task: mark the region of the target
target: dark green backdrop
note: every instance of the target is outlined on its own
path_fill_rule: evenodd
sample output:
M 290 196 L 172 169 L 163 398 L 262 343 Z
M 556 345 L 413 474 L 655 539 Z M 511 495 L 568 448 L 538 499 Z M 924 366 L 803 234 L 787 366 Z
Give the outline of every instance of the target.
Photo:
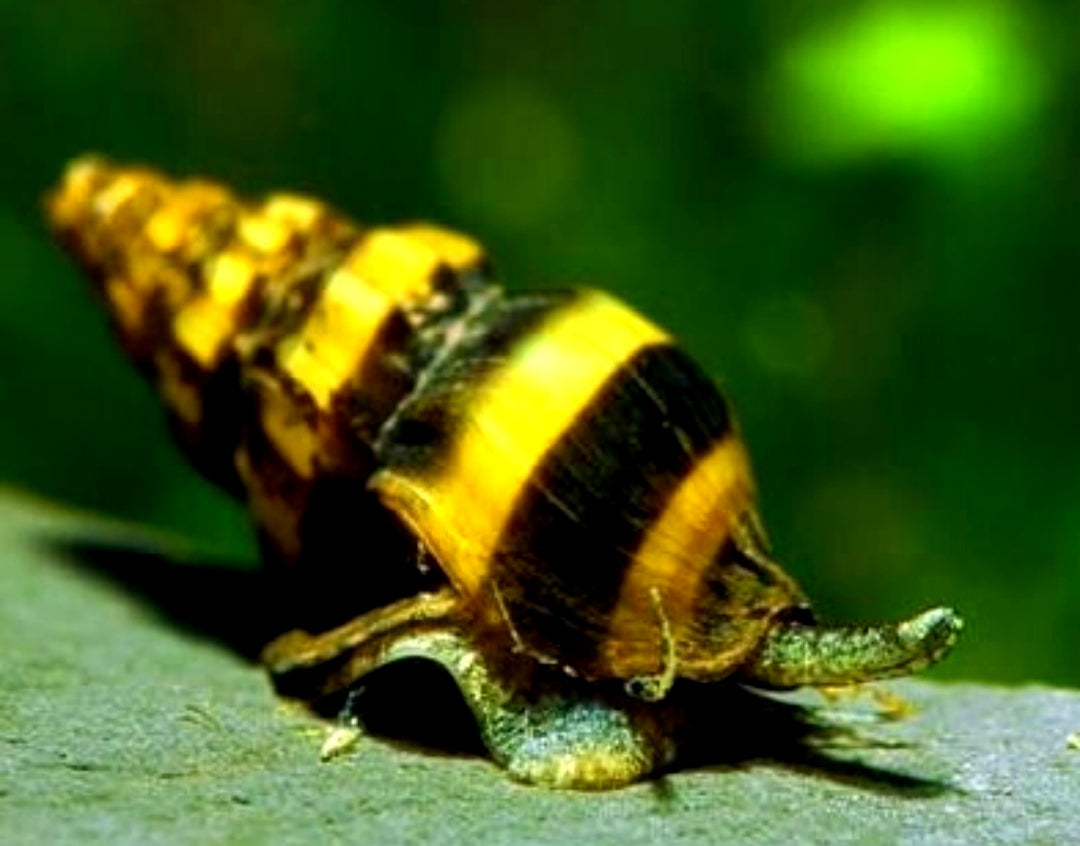
M 1080 683 L 1077 622 L 1080 618 L 1080 404 L 1076 401 L 1077 204 L 1080 199 L 1080 70 L 1070 43 L 1078 4 L 894 3 L 791 4 L 780 0 L 563 2 L 107 2 L 0 2 L 0 479 L 46 496 L 182 531 L 227 554 L 251 556 L 242 514 L 190 473 L 170 447 L 153 398 L 124 365 L 76 272 L 46 239 L 38 200 L 69 157 L 87 150 L 220 178 L 250 193 L 285 187 L 316 193 L 370 222 L 425 216 L 475 234 L 491 247 L 504 280 L 514 288 L 581 283 L 609 287 L 680 335 L 733 396 L 755 457 L 766 516 L 779 556 L 804 583 L 825 618 L 859 620 L 901 615 L 934 601 L 955 603 L 970 625 L 941 676 Z

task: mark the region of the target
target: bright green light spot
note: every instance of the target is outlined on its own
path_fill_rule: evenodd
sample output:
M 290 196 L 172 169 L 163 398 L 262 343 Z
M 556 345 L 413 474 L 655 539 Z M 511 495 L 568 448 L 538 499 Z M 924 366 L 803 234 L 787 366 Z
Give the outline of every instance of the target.
M 977 153 L 987 145 L 1014 135 L 1035 117 L 1045 92 L 1045 71 L 1023 40 L 1021 22 L 1003 6 L 991 3 L 933 4 L 890 2 L 867 6 L 856 15 L 791 45 L 777 69 L 771 119 L 777 146 L 790 157 L 805 161 L 827 162 L 879 154 L 953 159 Z

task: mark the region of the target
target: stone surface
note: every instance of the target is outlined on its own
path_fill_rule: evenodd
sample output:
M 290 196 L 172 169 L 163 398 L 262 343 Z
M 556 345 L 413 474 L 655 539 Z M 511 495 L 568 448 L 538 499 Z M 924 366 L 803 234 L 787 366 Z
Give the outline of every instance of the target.
M 132 529 L 74 516 L 9 494 L 0 497 L 0 667 L 0 842 L 159 843 L 333 842 L 438 843 L 650 843 L 1056 843 L 1080 840 L 1080 753 L 1068 740 L 1080 727 L 1080 692 L 1038 687 L 1006 688 L 908 681 L 888 686 L 918 707 L 920 713 L 896 722 L 880 720 L 864 704 L 843 701 L 823 710 L 815 694 L 782 697 L 812 710 L 769 700 L 750 712 L 768 717 L 718 715 L 715 735 L 695 762 L 650 782 L 606 794 L 553 793 L 516 785 L 481 755 L 445 680 L 421 671 L 390 673 L 372 683 L 395 740 L 365 737 L 354 752 L 322 764 L 317 756 L 326 728 L 300 710 L 277 701 L 251 657 L 261 634 L 250 622 L 258 596 L 244 590 L 249 574 L 200 566 L 197 556 L 158 556 L 159 540 Z

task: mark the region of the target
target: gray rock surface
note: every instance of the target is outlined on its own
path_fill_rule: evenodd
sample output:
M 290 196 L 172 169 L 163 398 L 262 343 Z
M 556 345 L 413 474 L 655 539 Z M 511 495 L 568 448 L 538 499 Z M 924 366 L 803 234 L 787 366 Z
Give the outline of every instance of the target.
M 243 595 L 199 581 L 187 593 L 156 582 L 156 592 L 139 581 L 167 563 L 146 552 L 157 541 L 129 528 L 78 518 L 10 494 L 0 497 L 0 667 L 0 843 L 162 843 L 351 842 L 392 843 L 846 843 L 1059 843 L 1080 841 L 1080 752 L 1067 741 L 1080 727 L 1080 693 L 1035 686 L 1016 689 L 909 681 L 888 686 L 919 707 L 918 715 L 892 723 L 875 718 L 872 709 L 847 701 L 822 710 L 814 693 L 783 697 L 814 710 L 764 703 L 762 709 L 798 713 L 798 725 L 820 727 L 777 739 L 782 722 L 718 717 L 717 737 L 731 737 L 730 752 L 702 752 L 703 762 L 631 788 L 604 794 L 553 793 L 516 785 L 481 755 L 450 752 L 454 721 L 434 746 L 419 729 L 408 742 L 366 737 L 354 753 L 320 764 L 317 752 L 327 728 L 301 710 L 276 700 L 261 672 L 249 659 L 259 633 L 231 630 L 221 619 L 246 620 Z M 408 719 L 442 722 L 440 698 L 423 689 Z M 176 611 L 185 602 L 217 610 L 215 615 Z M 198 565 L 181 561 L 169 566 L 199 577 Z M 405 683 L 401 675 L 384 681 L 385 688 Z

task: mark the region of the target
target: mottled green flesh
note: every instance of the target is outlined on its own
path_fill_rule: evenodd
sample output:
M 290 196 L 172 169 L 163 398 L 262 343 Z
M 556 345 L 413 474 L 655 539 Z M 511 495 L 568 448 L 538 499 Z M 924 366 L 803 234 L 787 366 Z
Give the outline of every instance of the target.
M 440 663 L 453 677 L 478 724 L 482 739 L 496 761 L 518 780 L 557 789 L 607 789 L 630 784 L 671 761 L 675 753 L 674 744 L 659 722 L 660 715 L 654 708 L 606 696 L 595 686 L 576 684 L 563 675 L 558 684 L 530 692 L 528 696 L 498 679 L 467 639 L 450 629 L 409 634 L 395 641 L 383 655 L 380 664 L 408 658 L 426 658 Z
M 786 688 L 804 685 L 822 686 L 851 684 L 915 673 L 940 660 L 953 645 L 962 627 L 962 619 L 949 608 L 934 608 L 900 623 L 861 628 L 829 628 L 793 624 L 779 625 L 768 635 L 756 653 L 742 669 L 741 674 L 750 683 L 776 688 Z
M 267 647 L 262 657 L 280 693 L 314 703 L 346 693 L 371 671 L 393 662 L 417 658 L 436 662 L 449 673 L 477 723 L 481 739 L 496 762 L 518 780 L 551 788 L 606 789 L 630 784 L 673 762 L 678 743 L 681 753 L 693 753 L 696 742 L 688 746 L 681 730 L 698 722 L 716 729 L 715 712 L 690 719 L 675 698 L 666 696 L 673 682 L 675 664 L 672 655 L 661 674 L 630 681 L 628 692 L 618 683 L 585 682 L 522 656 L 519 663 L 510 655 L 497 660 L 477 648 L 454 593 L 448 589 L 431 594 L 421 594 L 368 613 L 334 630 L 316 635 L 296 631 L 284 635 Z M 792 623 L 777 626 L 738 672 L 737 680 L 769 688 L 844 685 L 916 672 L 940 659 L 953 644 L 962 625 L 957 614 L 939 607 L 897 624 L 860 628 L 823 628 Z M 732 725 L 748 726 L 748 717 L 729 718 Z M 336 754 L 336 738 L 323 755 Z M 343 714 L 347 726 L 355 716 L 351 712 Z
M 450 589 L 430 594 L 420 594 L 365 614 L 334 630 L 315 635 L 296 630 L 282 636 L 266 647 L 261 658 L 280 692 L 312 703 L 343 693 L 375 669 L 400 660 L 419 658 L 436 662 L 449 672 L 477 723 L 483 741 L 495 761 L 521 781 L 553 788 L 604 789 L 626 785 L 671 762 L 676 748 L 672 736 L 673 710 L 661 702 L 649 704 L 628 696 L 617 683 L 606 685 L 575 680 L 557 668 L 542 666 L 529 657 L 505 656 L 499 663 L 477 649 L 459 613 L 457 597 Z M 665 675 L 658 683 L 671 686 Z M 347 725 L 353 715 L 343 714 Z

